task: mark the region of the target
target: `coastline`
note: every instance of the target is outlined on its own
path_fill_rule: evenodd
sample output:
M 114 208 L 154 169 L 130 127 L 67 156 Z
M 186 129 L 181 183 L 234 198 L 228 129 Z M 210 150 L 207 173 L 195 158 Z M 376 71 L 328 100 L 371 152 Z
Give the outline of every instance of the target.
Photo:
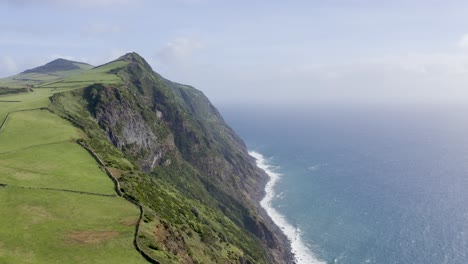
M 284 234 L 290 242 L 292 254 L 293 254 L 296 264 L 324 264 L 325 262 L 319 260 L 305 244 L 301 237 L 301 232 L 299 228 L 295 227 L 287 221 L 285 217 L 276 210 L 271 204 L 275 196 L 274 187 L 275 185 L 282 175 L 273 171 L 262 154 L 254 151 L 249 151 L 249 155 L 255 159 L 257 167 L 264 171 L 269 177 L 269 179 L 265 186 L 265 196 L 260 201 L 261 206 Z

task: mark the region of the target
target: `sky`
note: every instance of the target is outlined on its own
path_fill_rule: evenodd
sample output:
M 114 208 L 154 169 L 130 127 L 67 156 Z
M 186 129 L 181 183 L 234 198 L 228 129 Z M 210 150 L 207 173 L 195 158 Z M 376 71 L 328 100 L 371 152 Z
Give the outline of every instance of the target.
M 216 104 L 286 104 L 301 105 L 335 103 L 468 103 L 468 5 L 468 1 L 404 0 L 384 1 L 362 0 L 298 0 L 284 1 L 238 0 L 234 1 L 212 0 L 0 0 L 0 77 L 9 76 L 60 57 L 99 65 L 132 51 L 139 53 L 151 64 L 154 70 L 171 80 L 192 85 L 201 90 Z

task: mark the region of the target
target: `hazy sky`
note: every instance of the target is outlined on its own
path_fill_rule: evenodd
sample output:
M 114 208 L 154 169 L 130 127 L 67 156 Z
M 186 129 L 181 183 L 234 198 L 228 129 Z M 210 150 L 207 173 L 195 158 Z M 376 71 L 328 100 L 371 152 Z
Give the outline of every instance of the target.
M 340 102 L 372 103 L 379 102 L 441 102 L 462 101 L 468 103 L 468 1 L 402 0 L 387 1 L 361 0 L 246 1 L 198 0 L 0 0 L 0 77 L 11 75 L 59 57 L 83 61 L 96 65 L 106 62 L 130 51 L 136 51 L 146 58 L 156 71 L 172 80 L 193 85 L 207 94 L 216 104 L 233 103 L 294 103 L 298 104 Z

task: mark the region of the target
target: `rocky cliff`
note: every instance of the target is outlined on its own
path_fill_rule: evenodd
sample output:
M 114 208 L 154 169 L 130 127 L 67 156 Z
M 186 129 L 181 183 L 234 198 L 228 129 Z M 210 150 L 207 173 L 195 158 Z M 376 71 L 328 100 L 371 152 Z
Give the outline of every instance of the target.
M 132 52 L 107 65 L 109 72 L 120 77 L 121 83 L 114 85 L 95 84 L 70 92 L 57 94 L 51 98 L 51 109 L 85 131 L 89 139 L 83 142 L 101 156 L 109 169 L 118 176 L 122 187 L 122 191 L 138 200 L 146 207 L 145 219 L 137 241 L 145 248 L 145 252 L 161 263 L 293 263 L 287 240 L 259 206 L 258 201 L 262 197 L 267 175 L 256 167 L 255 162 L 248 154 L 245 144 L 225 122 L 217 110 L 201 92 L 189 86 L 172 82 L 155 73 L 144 59 Z

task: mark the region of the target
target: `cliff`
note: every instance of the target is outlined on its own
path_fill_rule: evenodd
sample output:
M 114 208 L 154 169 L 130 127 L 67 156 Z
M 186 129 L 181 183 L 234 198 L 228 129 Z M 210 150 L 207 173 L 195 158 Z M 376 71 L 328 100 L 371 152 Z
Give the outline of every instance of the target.
M 116 84 L 104 84 L 96 83 L 73 91 L 55 94 L 51 99 L 50 109 L 82 129 L 89 137 L 83 143 L 100 156 L 108 169 L 118 178 L 123 192 L 137 200 L 145 207 L 144 221 L 137 239 L 139 244 L 147 254 L 160 263 L 293 263 L 288 241 L 260 207 L 258 201 L 262 197 L 267 175 L 256 167 L 255 162 L 248 154 L 245 144 L 225 122 L 217 110 L 201 92 L 192 87 L 169 81 L 153 71 L 147 62 L 136 53 L 131 53 L 103 66 L 111 73 L 120 77 L 121 81 Z

